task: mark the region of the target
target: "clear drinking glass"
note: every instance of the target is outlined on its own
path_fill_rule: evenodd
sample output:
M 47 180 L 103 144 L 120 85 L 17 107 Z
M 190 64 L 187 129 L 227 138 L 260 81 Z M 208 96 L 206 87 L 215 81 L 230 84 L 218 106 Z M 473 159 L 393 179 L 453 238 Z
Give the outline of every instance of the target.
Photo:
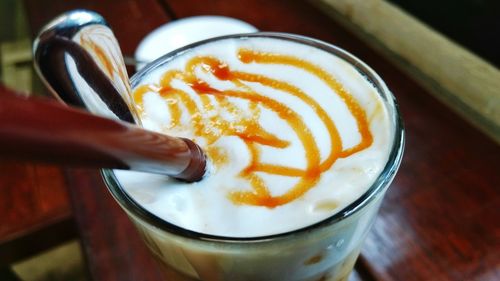
M 320 222 L 297 230 L 263 237 L 249 238 L 238 238 L 209 235 L 181 228 L 159 218 L 142 207 L 127 194 L 117 180 L 112 170 L 104 170 L 102 174 L 111 193 L 133 222 L 150 250 L 162 267 L 168 280 L 249 281 L 292 281 L 347 280 L 360 251 L 363 242 L 373 222 L 386 191 L 393 179 L 401 161 L 404 145 L 404 131 L 397 105 L 393 96 L 381 78 L 367 65 L 349 53 L 335 46 L 313 39 L 295 35 L 279 33 L 256 33 L 250 34 L 225 36 L 202 41 L 177 50 L 158 59 L 144 68 L 131 78 L 132 88 L 136 87 L 150 72 L 179 54 L 187 51 L 199 45 L 228 38 L 242 38 L 255 37 L 274 38 L 309 45 L 333 54 L 351 64 L 372 83 L 382 98 L 389 113 L 393 128 L 393 142 L 388 160 L 383 170 L 373 184 L 362 196 L 339 212 Z

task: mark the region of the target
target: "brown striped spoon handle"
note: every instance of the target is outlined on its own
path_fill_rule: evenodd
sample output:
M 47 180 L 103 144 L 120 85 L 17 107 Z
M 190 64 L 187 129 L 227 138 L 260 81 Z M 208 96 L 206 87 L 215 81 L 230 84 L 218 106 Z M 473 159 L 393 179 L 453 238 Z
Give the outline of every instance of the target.
M 10 90 L 0 87 L 0 159 L 26 160 L 71 165 L 107 168 L 127 169 L 162 174 L 188 181 L 199 181 L 205 173 L 206 160 L 202 150 L 191 140 L 169 136 L 149 131 L 127 123 L 99 117 L 52 101 L 33 98 L 24 98 L 10 94 Z

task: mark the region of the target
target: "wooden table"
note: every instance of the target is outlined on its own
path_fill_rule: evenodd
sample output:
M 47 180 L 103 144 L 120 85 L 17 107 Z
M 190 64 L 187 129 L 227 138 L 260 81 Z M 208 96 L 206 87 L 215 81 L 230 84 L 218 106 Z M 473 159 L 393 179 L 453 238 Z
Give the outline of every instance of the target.
M 350 51 L 374 68 L 384 79 L 399 101 L 406 128 L 407 144 L 402 167 L 387 195 L 377 220 L 367 240 L 351 280 L 500 280 L 500 230 L 499 226 L 500 150 L 499 146 L 462 120 L 432 97 L 419 85 L 335 22 L 305 1 L 280 1 L 258 0 L 225 1 L 219 0 L 202 1 L 188 0 L 125 0 L 119 1 L 85 0 L 25 0 L 31 26 L 35 32 L 47 21 L 64 11 L 76 8 L 84 8 L 94 10 L 103 15 L 113 28 L 125 55 L 132 55 L 140 39 L 153 29 L 173 19 L 196 15 L 215 14 L 239 18 L 252 24 L 261 30 L 289 32 L 311 36 L 337 45 Z M 90 273 L 94 280 L 161 280 L 159 271 L 131 224 L 107 192 L 96 170 L 70 170 L 67 175 L 70 185 L 70 194 Z

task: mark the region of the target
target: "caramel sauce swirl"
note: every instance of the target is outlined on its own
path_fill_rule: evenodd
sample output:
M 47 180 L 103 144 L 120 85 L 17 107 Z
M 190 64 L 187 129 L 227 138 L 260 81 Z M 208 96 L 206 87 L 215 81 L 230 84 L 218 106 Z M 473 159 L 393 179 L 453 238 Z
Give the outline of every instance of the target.
M 250 154 L 250 163 L 237 175 L 251 184 L 252 191 L 233 191 L 227 195 L 233 203 L 273 208 L 294 201 L 316 185 L 325 171 L 331 168 L 337 159 L 348 157 L 371 146 L 373 138 L 365 111 L 351 94 L 329 73 L 316 65 L 293 56 L 239 49 L 237 58 L 244 63 L 270 64 L 285 65 L 303 70 L 322 80 L 331 90 L 331 95 L 338 95 L 356 121 L 358 131 L 361 137 L 359 143 L 347 149 L 343 147 L 342 141 L 336 126 L 321 105 L 309 95 L 294 85 L 262 75 L 231 70 L 227 64 L 213 57 L 207 56 L 194 57 L 187 62 L 184 70 L 170 70 L 163 74 L 158 85 L 154 84 L 142 85 L 135 89 L 133 98 L 139 113 L 144 114 L 143 95 L 149 92 L 155 92 L 165 99 L 170 112 L 171 122 L 167 129 L 182 126 L 181 119 L 184 107 L 190 116 L 192 130 L 195 136 L 203 138 L 207 141 L 206 153 L 215 165 L 224 165 L 228 163 L 227 156 L 221 148 L 216 147 L 214 143 L 223 136 L 236 136 L 244 142 Z M 262 163 L 261 158 L 260 146 L 268 146 L 279 149 L 287 148 L 291 143 L 270 132 L 266 131 L 259 123 L 261 108 L 272 111 L 289 125 L 296 135 L 305 151 L 306 167 L 302 169 L 282 165 Z M 321 162 L 320 150 L 309 127 L 298 113 L 283 103 L 260 93 L 248 86 L 248 82 L 260 84 L 298 98 L 313 109 L 329 133 L 330 152 L 325 159 Z M 273 197 L 259 173 L 295 177 L 300 179 L 284 193 Z M 195 73 L 197 69 L 211 74 L 219 80 L 232 82 L 236 87 L 229 90 L 217 90 Z M 191 88 L 201 102 L 197 103 L 189 93 L 172 86 L 173 80 L 180 80 Z M 235 98 L 245 100 L 249 103 L 249 112 L 245 112 L 234 103 Z M 233 118 L 223 118 L 222 111 L 229 115 Z M 205 112 L 215 112 L 207 117 Z

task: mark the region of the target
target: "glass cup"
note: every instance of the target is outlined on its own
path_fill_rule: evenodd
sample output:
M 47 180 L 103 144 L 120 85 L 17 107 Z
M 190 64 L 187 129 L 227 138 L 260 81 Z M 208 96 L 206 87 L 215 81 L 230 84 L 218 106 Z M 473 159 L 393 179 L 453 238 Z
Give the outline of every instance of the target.
M 131 81 L 133 89 L 152 71 L 177 55 L 200 45 L 227 38 L 243 38 L 254 37 L 275 38 L 308 45 L 331 53 L 352 65 L 373 84 L 386 106 L 393 126 L 393 141 L 388 160 L 383 170 L 372 185 L 362 196 L 339 212 L 324 220 L 301 229 L 269 236 L 252 238 L 238 238 L 209 235 L 184 229 L 161 219 L 143 208 L 126 193 L 116 178 L 112 170 L 106 170 L 102 172 L 106 184 L 111 193 L 133 222 L 153 255 L 160 264 L 168 280 L 247 281 L 292 281 L 347 280 L 361 249 L 362 244 L 373 222 L 386 191 L 393 179 L 401 161 L 404 145 L 404 131 L 397 105 L 393 96 L 381 78 L 367 65 L 346 51 L 327 43 L 301 36 L 279 33 L 257 33 L 251 34 L 225 36 L 199 42 L 174 51 L 156 60 L 132 77 Z

